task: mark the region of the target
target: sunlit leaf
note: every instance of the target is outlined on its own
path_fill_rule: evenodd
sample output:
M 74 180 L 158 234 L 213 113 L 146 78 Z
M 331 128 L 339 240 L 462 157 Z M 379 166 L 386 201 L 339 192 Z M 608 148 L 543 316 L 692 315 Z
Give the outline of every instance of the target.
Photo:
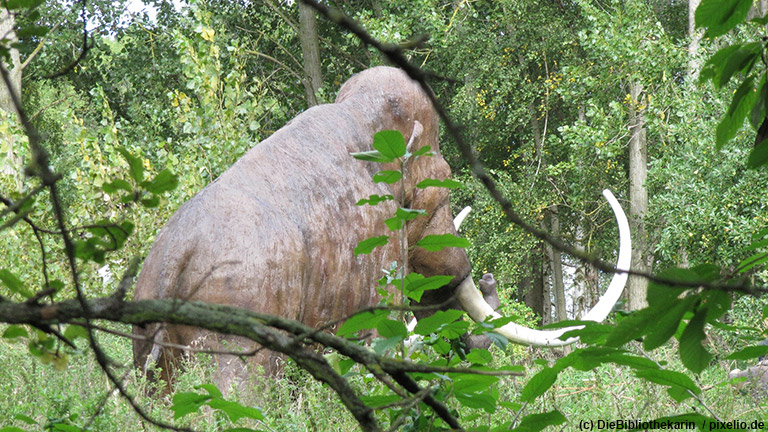
M 380 183 L 393 184 L 399 181 L 402 177 L 402 172 L 395 170 L 383 170 L 374 174 L 373 179 L 374 183 Z
M 360 254 L 367 254 L 372 252 L 374 248 L 388 244 L 389 236 L 383 235 L 366 239 L 358 243 L 354 250 L 355 257 Z
M 447 247 L 456 247 L 465 248 L 470 246 L 470 244 L 467 240 L 451 234 L 443 234 L 441 235 L 430 235 L 426 236 L 417 242 L 417 246 L 421 247 L 429 251 L 439 251 Z
M 377 310 L 373 311 L 366 311 L 355 315 L 346 320 L 340 327 L 337 332 L 337 335 L 342 336 L 346 336 L 354 333 L 360 330 L 367 329 L 373 329 L 377 327 L 379 322 L 387 318 L 388 314 L 387 310 Z
M 386 130 L 375 133 L 374 137 L 373 148 L 378 151 L 385 157 L 393 159 L 391 160 L 404 156 L 406 152 L 406 144 L 402 133 L 396 130 Z
M 462 183 L 452 179 L 437 180 L 435 179 L 426 179 L 419 182 L 416 186 L 417 188 L 438 187 L 454 189 L 463 187 Z
M 515 428 L 510 431 L 512 432 L 537 432 L 542 430 L 549 426 L 559 425 L 565 423 L 567 419 L 559 411 L 556 410 L 543 413 L 530 414 L 522 418 L 520 424 Z
M 695 12 L 695 23 L 698 28 L 707 28 L 703 38 L 713 38 L 724 34 L 733 28 L 739 23 L 745 20 L 752 4 L 752 0 L 702 0 Z
M 144 173 L 144 168 L 143 163 L 140 158 L 133 156 L 130 152 L 123 148 L 117 148 L 117 150 L 124 158 L 128 162 L 130 169 L 129 173 L 131 177 L 137 182 L 143 181 Z
M 695 373 L 701 373 L 708 365 L 713 356 L 703 347 L 702 342 L 706 336 L 704 332 L 704 325 L 706 322 L 706 317 L 707 313 L 706 309 L 699 309 L 691 319 L 680 337 L 679 352 L 682 363 L 688 369 Z

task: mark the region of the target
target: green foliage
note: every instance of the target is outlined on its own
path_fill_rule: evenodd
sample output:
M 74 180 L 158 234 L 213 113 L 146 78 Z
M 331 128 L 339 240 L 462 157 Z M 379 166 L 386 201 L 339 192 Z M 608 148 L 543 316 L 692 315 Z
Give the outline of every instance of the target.
M 207 393 L 183 392 L 177 392 L 173 397 L 173 403 L 170 409 L 174 412 L 174 418 L 178 419 L 187 415 L 198 411 L 203 405 L 207 405 L 214 410 L 220 412 L 230 421 L 234 423 L 243 418 L 249 418 L 262 421 L 264 417 L 258 408 L 244 406 L 239 403 L 225 399 L 220 391 L 213 384 L 203 384 L 195 387 L 196 390 L 203 389 Z M 253 431 L 253 429 L 247 428 L 237 428 L 238 431 Z M 231 427 L 228 431 L 235 431 Z

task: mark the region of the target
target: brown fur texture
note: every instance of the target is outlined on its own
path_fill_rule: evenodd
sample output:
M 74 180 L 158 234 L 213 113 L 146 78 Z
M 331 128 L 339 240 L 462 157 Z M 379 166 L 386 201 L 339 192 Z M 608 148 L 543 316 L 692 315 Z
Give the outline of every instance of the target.
M 353 257 L 353 250 L 360 240 L 389 233 L 383 222 L 400 206 L 427 210 L 428 215 L 408 223 L 408 245 L 430 234 L 455 233 L 446 188 L 413 189 L 414 185 L 425 178 L 446 179 L 451 171 L 441 155 L 438 143 L 438 119 L 424 91 L 397 68 L 378 67 L 356 74 L 342 86 L 335 103 L 310 108 L 252 149 L 223 174 L 177 210 L 159 234 L 142 268 L 135 292 L 135 299 L 176 299 L 234 306 L 293 319 L 315 327 L 379 302 L 376 281 L 398 256 L 399 247 L 394 240 L 370 254 Z M 399 130 L 408 141 L 416 120 L 425 128 L 413 144 L 412 151 L 428 144 L 436 155 L 417 159 L 406 166 L 405 200 L 400 199 L 404 189 L 372 182 L 371 175 L 379 170 L 396 168 L 352 159 L 350 152 L 371 151 L 374 133 L 389 129 Z M 245 351 L 258 348 L 253 342 L 220 336 L 189 327 L 157 325 L 134 329 L 134 334 L 182 345 L 192 345 L 212 349 L 233 349 L 235 343 Z M 453 286 L 469 274 L 471 266 L 463 249 L 449 248 L 434 253 L 411 247 L 407 267 L 426 276 L 442 274 L 456 276 Z M 134 343 L 134 362 L 140 369 L 153 362 L 161 366 L 163 379 L 170 380 L 169 369 L 182 352 L 139 341 Z M 219 356 L 221 385 L 243 375 L 243 365 L 232 356 Z M 277 355 L 262 350 L 249 361 L 262 366 L 268 374 L 279 371 Z M 374 206 L 355 206 L 356 201 L 374 194 L 393 194 L 399 202 L 390 201 Z M 440 303 L 452 294 L 451 288 L 431 292 L 422 303 Z M 223 338 L 231 343 L 222 347 Z

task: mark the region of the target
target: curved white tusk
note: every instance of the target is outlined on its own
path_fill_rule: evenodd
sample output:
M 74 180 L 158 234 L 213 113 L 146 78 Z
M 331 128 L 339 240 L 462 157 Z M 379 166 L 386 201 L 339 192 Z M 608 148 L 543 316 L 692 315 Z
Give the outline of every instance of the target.
M 454 219 L 454 224 L 456 231 L 458 231 L 462 223 L 469 213 L 471 212 L 472 208 L 468 206 L 467 205 Z
M 619 253 L 616 267 L 617 269 L 607 290 L 594 307 L 581 319 L 600 322 L 605 319 L 621 296 L 628 277 L 628 272 L 631 262 L 631 242 L 629 226 L 626 216 L 618 202 L 610 191 L 606 188 L 602 193 L 608 201 L 615 215 L 619 228 Z M 554 330 L 536 330 L 513 323 L 509 323 L 495 331 L 504 336 L 510 341 L 527 345 L 542 346 L 563 346 L 576 342 L 578 338 L 571 338 L 561 341 L 560 336 L 566 332 L 584 327 L 577 326 Z M 474 321 L 484 321 L 488 316 L 501 317 L 485 301 L 470 276 L 465 279 L 458 287 L 457 294 L 459 302 Z

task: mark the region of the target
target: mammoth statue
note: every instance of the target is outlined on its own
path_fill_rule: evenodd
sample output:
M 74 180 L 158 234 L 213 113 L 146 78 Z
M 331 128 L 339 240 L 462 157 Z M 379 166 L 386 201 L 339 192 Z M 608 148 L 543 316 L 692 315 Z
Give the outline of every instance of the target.
M 384 222 L 399 207 L 425 209 L 428 215 L 407 222 L 407 243 L 412 246 L 425 235 L 455 233 L 447 188 L 414 188 L 423 178 L 446 179 L 452 174 L 438 147 L 438 117 L 421 87 L 398 68 L 378 67 L 356 74 L 342 86 L 335 102 L 310 108 L 251 150 L 212 183 L 179 208 L 158 235 L 144 263 L 135 290 L 134 299 L 175 299 L 229 305 L 284 317 L 315 326 L 348 316 L 358 309 L 378 303 L 377 282 L 384 268 L 399 257 L 396 241 L 369 254 L 354 256 L 352 251 L 361 240 L 389 233 Z M 445 287 L 424 293 L 422 305 L 442 304 L 454 297 L 448 307 L 465 309 L 474 321 L 497 315 L 493 307 L 486 303 L 472 280 L 470 263 L 463 248 L 448 248 L 435 252 L 409 247 L 406 267 L 425 276 L 451 275 L 455 278 Z M 141 369 L 155 362 L 168 383 L 170 366 L 183 354 L 178 345 L 230 350 L 239 345 L 244 353 L 258 348 L 254 342 L 215 334 L 188 327 L 156 324 L 134 328 L 134 364 Z M 434 156 L 408 159 L 404 186 L 372 182 L 371 175 L 379 170 L 395 168 L 353 159 L 349 153 L 370 150 L 375 132 L 391 129 L 400 130 L 413 150 L 429 145 Z M 572 342 L 558 339 L 565 330 L 544 332 L 509 324 L 496 330 L 514 342 L 538 345 L 561 345 Z M 623 290 L 627 274 L 617 273 L 603 298 L 585 319 L 600 321 L 607 315 Z M 621 225 L 618 268 L 629 269 L 629 234 L 626 219 L 614 197 L 606 194 Z M 232 356 L 221 355 L 216 358 L 222 383 L 243 375 L 243 365 Z M 249 362 L 263 367 L 266 373 L 277 372 L 276 354 L 259 349 Z M 374 194 L 398 197 L 375 206 L 356 206 L 356 201 Z

